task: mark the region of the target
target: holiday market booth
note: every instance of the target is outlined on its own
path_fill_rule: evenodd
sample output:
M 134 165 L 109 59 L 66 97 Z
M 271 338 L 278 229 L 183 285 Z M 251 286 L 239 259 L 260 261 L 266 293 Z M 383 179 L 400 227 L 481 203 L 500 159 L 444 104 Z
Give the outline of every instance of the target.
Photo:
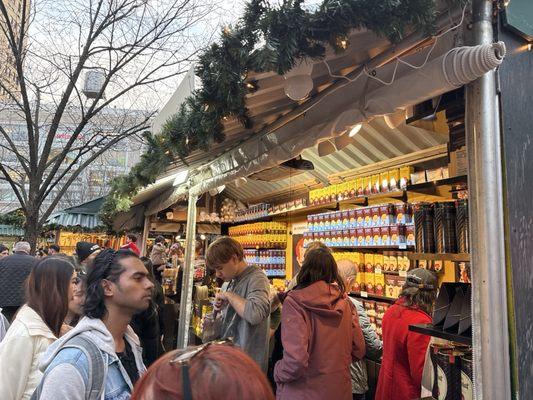
M 500 20 L 511 21 L 512 12 L 496 2 L 476 0 L 464 4 L 437 3 L 432 36 L 412 20 L 413 28 L 393 43 L 390 34 L 364 23 L 331 41 L 322 57 L 303 57 L 277 72 L 258 72 L 248 65 L 242 78 L 247 92 L 244 96 L 245 114 L 222 116 L 219 128 L 225 139 L 206 148 L 178 154 L 156 181 L 135 195 L 134 207 L 143 206 L 145 238 L 156 215 L 187 198 L 184 275 L 181 293 L 178 348 L 190 343 L 192 320 L 197 330 L 203 311 L 193 306 L 194 252 L 197 235 L 198 203 L 204 208 L 206 192 L 213 197 L 222 232 L 242 242 L 248 263 L 262 266 L 275 286 L 282 286 L 297 273 L 307 244 L 319 240 L 332 249 L 336 259 L 351 259 L 360 269 L 349 295 L 360 298 L 378 334 L 384 312 L 397 299 L 408 270 L 419 267 L 435 270 L 439 277 L 440 289 L 431 325 L 409 327 L 414 331 L 433 337 L 426 365 L 423 395 L 440 399 L 508 399 L 520 392 L 520 398 L 530 398 L 526 322 L 516 320 L 514 312 L 522 310 L 520 317 L 530 320 L 521 303 L 526 301 L 527 285 L 515 282 L 523 273 L 523 253 L 517 254 L 504 239 L 519 216 L 507 209 L 523 176 L 518 171 L 529 161 L 521 154 L 522 163 L 506 165 L 505 176 L 514 178 L 504 195 L 502 159 L 518 153 L 518 146 L 505 141 L 506 151 L 502 150 L 500 125 L 522 133 L 525 126 L 508 121 L 525 121 L 513 108 L 512 94 L 518 90 L 505 67 L 508 57 L 517 76 L 526 77 L 531 58 L 525 40 L 505 30 Z M 224 31 L 224 40 L 244 40 L 241 29 Z M 504 77 L 507 87 L 496 87 L 496 73 Z M 202 80 L 212 85 L 203 65 L 199 70 Z M 518 209 L 530 216 L 530 208 L 515 200 Z M 380 367 L 369 363 L 370 381 Z M 214 104 L 206 102 L 200 111 L 209 114 Z M 179 130 L 186 142 L 200 139 Z M 176 122 L 183 122 L 185 106 L 177 115 Z M 309 47 L 298 54 L 309 56 Z
M 62 210 L 51 215 L 46 222 L 45 228 L 48 232 L 49 242 L 52 241 L 60 247 L 62 253 L 70 255 L 75 254 L 76 244 L 81 241 L 84 241 L 97 244 L 102 247 L 118 249 L 127 242 L 124 234 L 109 234 L 107 228 L 102 222 L 99 217 L 100 210 L 104 201 L 104 197 L 100 197 L 84 203 Z

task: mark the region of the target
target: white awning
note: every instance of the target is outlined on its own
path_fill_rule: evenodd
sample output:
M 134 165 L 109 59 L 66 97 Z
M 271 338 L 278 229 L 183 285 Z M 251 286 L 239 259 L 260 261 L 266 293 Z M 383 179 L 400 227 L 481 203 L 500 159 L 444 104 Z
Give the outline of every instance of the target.
M 248 140 L 238 147 L 219 157 L 194 179 L 195 186 L 191 188 L 192 193 L 200 194 L 234 180 L 277 165 L 301 154 L 303 150 L 314 146 L 320 141 L 339 136 L 358 123 L 368 121 L 378 116 L 386 115 L 432 98 L 455 89 L 476 79 L 501 64 L 505 55 L 505 46 L 503 41 L 489 45 L 454 48 L 435 58 L 421 68 L 414 69 L 403 64 L 395 65 L 393 63 L 379 70 L 378 78 L 386 81 L 392 75 L 398 77 L 390 84 L 384 85 L 369 77 L 364 77 L 341 87 L 324 100 L 321 104 L 276 130 Z M 418 55 L 408 60 L 414 64 L 424 56 Z

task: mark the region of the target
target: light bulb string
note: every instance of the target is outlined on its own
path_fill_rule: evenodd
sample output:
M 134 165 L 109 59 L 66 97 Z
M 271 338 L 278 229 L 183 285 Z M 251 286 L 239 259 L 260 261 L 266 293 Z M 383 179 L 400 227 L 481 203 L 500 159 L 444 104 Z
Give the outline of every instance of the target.
M 394 59 L 395 65 L 391 79 L 388 82 L 376 76 L 368 70 L 366 65 L 363 66 L 363 70 L 354 78 L 350 78 L 346 76 L 333 74 L 330 66 L 326 59 L 322 61 L 326 66 L 330 77 L 337 79 L 345 79 L 350 83 L 354 82 L 364 75 L 381 83 L 386 86 L 389 86 L 393 84 L 395 80 L 399 64 L 401 63 L 415 70 L 423 68 L 429 61 L 429 59 L 435 48 L 440 38 L 459 27 L 464 23 L 467 7 L 469 3 L 468 1 L 463 8 L 460 21 L 439 34 L 434 36 L 434 40 L 422 64 L 417 66 L 410 63 L 404 60 L 399 56 Z M 376 68 L 371 71 L 376 71 Z

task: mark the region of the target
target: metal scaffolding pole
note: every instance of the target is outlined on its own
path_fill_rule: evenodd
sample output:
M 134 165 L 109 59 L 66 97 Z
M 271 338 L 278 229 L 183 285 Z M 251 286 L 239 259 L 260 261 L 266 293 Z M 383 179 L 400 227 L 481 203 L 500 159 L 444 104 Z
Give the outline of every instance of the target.
M 181 295 L 177 345 L 179 349 L 184 348 L 188 345 L 189 339 L 189 332 L 192 310 L 192 296 L 194 271 L 195 253 L 196 219 L 197 209 L 196 204 L 199 196 L 189 191 L 188 202 L 188 210 L 186 236 L 185 259 L 185 264 L 183 274 L 182 288 Z
M 510 370 L 505 262 L 501 145 L 498 103 L 495 72 L 491 71 L 466 87 L 466 132 L 467 140 L 472 254 L 473 323 L 474 398 L 478 400 L 505 400 L 511 398 Z M 472 0 L 474 45 L 493 43 L 492 6 L 493 0 Z

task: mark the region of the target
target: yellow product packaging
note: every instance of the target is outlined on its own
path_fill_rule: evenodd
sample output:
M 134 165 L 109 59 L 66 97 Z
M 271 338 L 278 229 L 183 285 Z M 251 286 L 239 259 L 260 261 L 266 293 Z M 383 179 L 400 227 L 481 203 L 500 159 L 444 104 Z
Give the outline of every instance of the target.
M 355 181 L 356 194 L 357 196 L 361 196 L 364 195 L 364 187 L 365 189 L 364 183 L 364 179 L 362 178 L 357 178 Z
M 374 273 L 374 286 L 375 294 L 377 295 L 384 296 L 385 292 L 385 275 L 376 273 L 375 275 Z
M 380 175 L 380 192 L 388 192 L 389 190 L 389 175 L 388 171 L 386 172 L 382 172 Z
M 375 274 L 366 272 L 365 274 L 366 290 L 369 293 L 375 293 Z
M 364 253 L 365 271 L 365 272 L 370 273 L 374 272 L 374 254 L 372 253 L 366 253 L 365 255 Z
M 399 190 L 400 176 L 400 170 L 398 169 L 393 169 L 388 172 L 389 178 L 389 189 L 390 191 L 394 191 Z
M 389 271 L 390 266 L 389 261 L 389 255 L 388 253 L 384 253 L 383 256 L 383 270 L 385 271 Z
M 372 184 L 371 193 L 375 194 L 380 192 L 380 175 L 378 174 L 374 174 L 371 178 L 371 186 Z
M 412 173 L 414 172 L 414 168 L 410 166 L 405 166 L 407 167 L 401 167 L 399 171 L 400 175 L 400 189 L 405 190 L 410 182 L 410 178 Z
M 398 257 L 399 269 L 402 271 L 408 271 L 410 268 L 410 260 L 407 255 L 404 254 L 404 255 Z M 401 262 L 401 266 L 400 263 L 400 261 Z M 401 261 L 400 260 L 401 258 Z
M 372 180 L 371 176 L 368 176 L 363 178 L 363 193 L 364 195 L 368 195 L 372 193 Z
M 383 254 L 374 254 L 374 270 L 376 273 L 376 270 L 381 270 L 385 269 L 383 267 L 384 258 Z
M 366 273 L 364 272 L 359 272 L 358 275 L 360 282 L 361 285 L 360 290 L 363 291 L 366 289 Z
M 396 254 L 390 254 L 389 257 L 389 270 L 392 271 L 398 271 L 398 259 Z

